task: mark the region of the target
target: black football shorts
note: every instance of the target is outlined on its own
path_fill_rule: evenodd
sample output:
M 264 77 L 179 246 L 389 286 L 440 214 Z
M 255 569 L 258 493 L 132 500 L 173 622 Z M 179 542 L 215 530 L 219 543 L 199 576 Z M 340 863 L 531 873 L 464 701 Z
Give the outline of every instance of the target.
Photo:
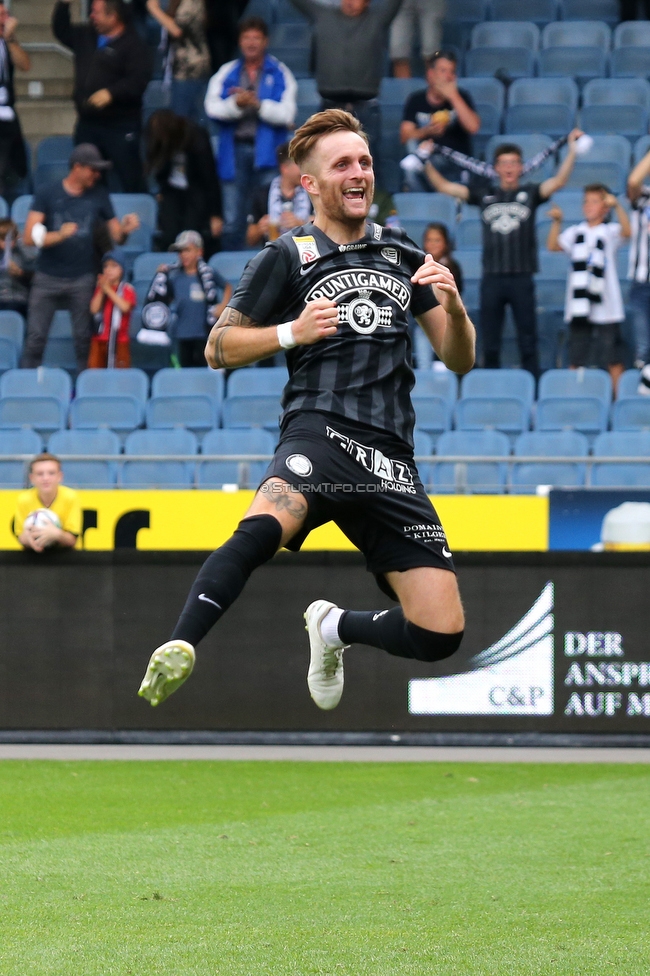
M 335 415 L 309 411 L 290 415 L 285 423 L 275 455 L 263 478 L 260 490 L 270 492 L 275 489 L 266 481 L 276 475 L 304 496 L 308 504 L 308 515 L 303 528 L 286 544 L 289 550 L 298 551 L 311 530 L 332 520 L 365 556 L 368 570 L 375 575 L 381 590 L 395 600 L 395 595 L 383 576 L 387 572 L 429 566 L 454 571 L 453 559 L 439 518 L 422 484 L 413 460 L 413 451 L 397 437 Z

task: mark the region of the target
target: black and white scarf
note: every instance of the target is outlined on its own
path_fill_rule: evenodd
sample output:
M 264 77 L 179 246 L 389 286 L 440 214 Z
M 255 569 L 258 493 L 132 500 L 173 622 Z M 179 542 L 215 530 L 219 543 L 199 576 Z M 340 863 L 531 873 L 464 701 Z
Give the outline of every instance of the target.
M 567 316 L 570 321 L 577 318 L 589 319 L 593 304 L 599 304 L 603 301 L 605 265 L 605 237 L 599 233 L 592 247 L 587 243 L 585 231 L 580 231 L 577 235 L 570 254 L 572 267 L 569 278 L 569 288 L 570 296 L 568 300 Z
M 432 153 L 420 148 L 414 153 L 404 158 L 400 164 L 403 169 L 417 172 L 424 169 L 424 162 L 432 156 L 437 154 L 448 158 L 460 168 L 466 170 L 484 178 L 496 180 L 498 175 L 492 164 L 467 155 L 444 145 L 435 144 Z M 542 150 L 525 163 L 523 165 L 522 176 L 526 175 L 532 171 L 541 167 L 548 158 L 556 154 L 559 149 L 568 141 L 568 136 L 566 135 L 557 139 L 549 146 Z
M 294 215 L 303 222 L 307 222 L 311 214 L 311 202 L 309 196 L 302 186 L 297 187 L 292 200 L 288 201 L 283 198 L 281 190 L 281 176 L 276 176 L 269 185 L 268 204 L 268 213 L 271 223 L 279 224 L 283 209 L 291 209 Z

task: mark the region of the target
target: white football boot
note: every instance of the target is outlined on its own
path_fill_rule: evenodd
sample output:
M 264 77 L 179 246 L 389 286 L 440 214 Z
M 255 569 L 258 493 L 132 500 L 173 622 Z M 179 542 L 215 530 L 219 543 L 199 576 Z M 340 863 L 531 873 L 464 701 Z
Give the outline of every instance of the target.
M 337 645 L 333 646 L 326 643 L 321 635 L 320 626 L 322 620 L 331 609 L 338 609 L 335 604 L 324 600 L 317 600 L 310 604 L 304 614 L 305 628 L 309 635 L 311 654 L 307 681 L 311 696 L 318 707 L 324 710 L 331 710 L 337 706 L 342 696 L 344 682 L 343 651 L 347 648 Z
M 153 652 L 139 690 L 138 695 L 149 701 L 152 706 L 157 706 L 165 700 L 185 682 L 192 672 L 195 661 L 195 654 L 193 646 L 184 640 L 172 640 L 163 644 Z

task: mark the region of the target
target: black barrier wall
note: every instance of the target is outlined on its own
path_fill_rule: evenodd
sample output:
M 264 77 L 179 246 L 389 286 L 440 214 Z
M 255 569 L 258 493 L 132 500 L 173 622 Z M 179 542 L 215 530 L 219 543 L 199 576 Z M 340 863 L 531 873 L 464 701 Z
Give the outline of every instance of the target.
M 460 653 L 438 666 L 422 665 L 358 645 L 346 653 L 346 687 L 340 707 L 323 713 L 311 702 L 306 685 L 308 650 L 302 615 L 311 600 L 322 597 L 356 609 L 382 609 L 389 605 L 356 554 L 319 553 L 283 554 L 255 573 L 244 594 L 199 648 L 194 676 L 172 699 L 154 710 L 135 695 L 151 651 L 167 638 L 205 553 L 110 552 L 106 553 L 0 553 L 2 652 L 0 656 L 0 729 L 23 729 L 453 731 L 627 732 L 650 733 L 650 652 L 649 648 L 650 558 L 644 553 L 461 554 L 456 560 L 467 617 L 466 635 Z

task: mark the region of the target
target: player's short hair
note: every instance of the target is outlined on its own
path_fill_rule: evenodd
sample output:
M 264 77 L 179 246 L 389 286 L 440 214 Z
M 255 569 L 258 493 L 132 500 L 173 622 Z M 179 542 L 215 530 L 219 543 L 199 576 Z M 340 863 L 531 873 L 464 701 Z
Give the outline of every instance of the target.
M 610 194 L 611 191 L 609 189 L 606 185 L 600 182 L 596 182 L 588 184 L 584 187 L 584 194 L 591 193 L 597 193 L 604 197 Z
M 442 49 L 434 52 L 426 61 L 426 70 L 433 68 L 438 60 L 443 59 L 448 60 L 457 66 L 457 56 L 455 52 L 451 50 Z
M 267 39 L 269 35 L 269 29 L 265 20 L 259 16 L 250 16 L 243 19 L 238 26 L 238 37 L 248 31 L 257 31 L 263 34 Z
M 48 452 L 43 452 L 33 457 L 28 468 L 30 475 L 35 464 L 42 462 L 52 462 L 56 464 L 61 471 L 61 462 L 57 456 Z
M 289 151 L 289 143 L 285 142 L 278 146 L 276 150 L 276 156 L 278 167 L 292 160 Z
M 502 143 L 496 147 L 493 156 L 493 162 L 496 163 L 499 157 L 506 154 L 510 154 L 517 155 L 523 161 L 523 153 L 521 147 L 513 143 Z
M 349 131 L 359 135 L 369 146 L 369 140 L 358 119 L 350 113 L 340 109 L 327 109 L 313 115 L 301 126 L 297 129 L 289 145 L 289 155 L 300 167 L 309 156 L 318 142 L 322 137 L 337 131 Z

